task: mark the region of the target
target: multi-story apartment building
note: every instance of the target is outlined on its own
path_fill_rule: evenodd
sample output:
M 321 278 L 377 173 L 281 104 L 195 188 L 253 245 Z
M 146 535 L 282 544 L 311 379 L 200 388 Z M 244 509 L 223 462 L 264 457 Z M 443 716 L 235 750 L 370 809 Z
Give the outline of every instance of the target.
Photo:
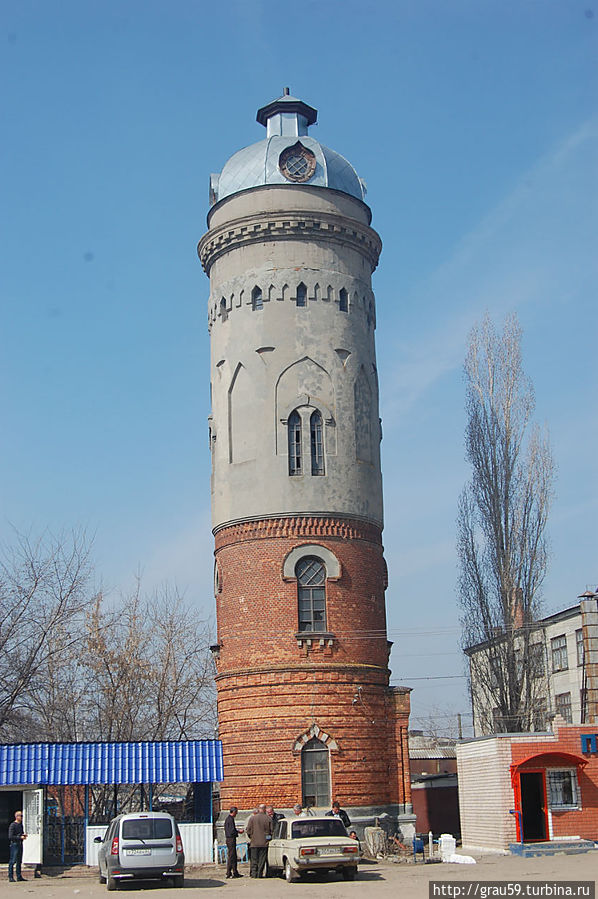
M 545 731 L 558 713 L 568 724 L 582 724 L 592 719 L 596 697 L 594 681 L 595 656 L 598 646 L 598 593 L 588 592 L 579 604 L 541 619 L 531 625 L 529 648 L 534 660 L 533 667 L 535 682 L 529 729 L 535 731 Z M 465 652 L 469 658 L 471 683 L 473 723 L 475 736 L 483 736 L 504 730 L 493 698 L 492 643 L 488 641 L 467 648 Z M 502 639 L 497 633 L 496 644 Z

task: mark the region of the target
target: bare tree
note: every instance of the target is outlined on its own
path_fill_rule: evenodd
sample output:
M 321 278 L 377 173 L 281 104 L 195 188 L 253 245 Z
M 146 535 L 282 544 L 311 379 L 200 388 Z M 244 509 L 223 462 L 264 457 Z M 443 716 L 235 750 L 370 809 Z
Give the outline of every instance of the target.
M 177 591 L 167 587 L 149 599 L 142 597 L 139 582 L 133 593 L 109 602 L 99 593 L 83 617 L 73 619 L 68 634 L 56 628 L 50 638 L 57 651 L 46 658 L 37 688 L 27 701 L 27 712 L 37 728 L 37 739 L 123 741 L 213 738 L 216 729 L 214 667 L 209 649 L 210 627 L 183 600 Z
M 15 545 L 10 549 L 4 549 L 0 561 L 0 738 L 5 740 L 34 738 L 35 724 L 31 718 L 30 698 L 42 685 L 44 672 L 48 667 L 60 665 L 66 654 L 73 651 L 77 641 L 76 624 L 91 602 L 89 548 L 84 535 L 75 533 L 55 538 L 48 535 L 36 541 L 17 533 Z
M 515 317 L 508 318 L 499 336 L 487 316 L 479 327 L 473 328 L 465 364 L 467 425 L 466 430 L 466 456 L 472 467 L 472 477 L 461 495 L 458 514 L 458 549 L 460 561 L 459 599 L 462 611 L 463 642 L 470 659 L 470 683 L 475 716 L 484 731 L 523 731 L 532 728 L 535 702 L 544 689 L 533 641 L 534 623 L 539 616 L 541 588 L 547 568 L 546 526 L 552 493 L 554 466 L 547 436 L 530 423 L 535 404 L 532 384 L 523 372 L 521 358 L 521 329 Z

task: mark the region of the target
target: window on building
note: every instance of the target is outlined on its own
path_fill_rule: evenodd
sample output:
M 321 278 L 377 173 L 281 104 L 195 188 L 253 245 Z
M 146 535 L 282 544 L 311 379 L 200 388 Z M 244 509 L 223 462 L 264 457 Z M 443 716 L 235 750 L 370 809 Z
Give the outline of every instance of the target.
M 577 773 L 574 769 L 564 770 L 554 770 L 550 769 L 547 771 L 548 777 L 548 782 L 549 802 L 551 809 L 579 808 L 579 789 L 577 777 Z
M 223 296 L 220 301 L 220 313 L 222 321 L 226 321 L 228 317 L 228 314 L 226 306 L 226 300 Z
M 298 412 L 294 410 L 289 417 L 288 422 L 288 447 L 289 469 L 289 475 L 302 475 L 302 433 L 301 418 Z
M 566 636 L 565 635 L 561 635 L 551 640 L 552 664 L 552 668 L 553 672 L 564 670 L 568 669 L 568 662 Z
M 583 633 L 582 629 L 578 629 L 575 633 L 576 633 L 576 641 L 577 663 L 578 666 L 582 666 L 584 662 L 584 652 Z
M 301 752 L 302 786 L 302 805 L 308 807 L 329 806 L 331 802 L 330 787 L 329 753 L 325 744 L 316 738 L 313 738 L 306 743 Z
M 494 693 L 499 689 L 499 685 L 501 681 L 501 659 L 495 656 L 490 656 L 489 661 L 489 688 Z
M 545 672 L 544 645 L 543 643 L 535 643 L 530 646 L 531 659 L 530 664 L 530 669 L 533 676 L 538 677 L 544 676 Z
M 297 286 L 296 301 L 296 306 L 306 306 L 307 298 L 307 289 L 305 284 L 302 282 Z
M 321 413 L 317 410 L 311 414 L 310 421 L 311 461 L 311 469 L 312 475 L 324 475 L 323 428 Z
M 567 723 L 572 723 L 572 714 L 571 693 L 569 692 L 555 695 L 555 704 L 556 712 L 562 716 Z
M 326 632 L 326 605 L 325 588 L 326 570 L 324 565 L 319 559 L 312 557 L 304 557 L 298 561 L 295 570 L 298 586 L 298 632 Z
M 252 291 L 251 297 L 252 305 L 252 310 L 259 310 L 263 309 L 263 301 L 262 290 L 257 286 L 255 286 Z
M 547 728 L 547 704 L 545 698 L 541 698 L 534 701 L 532 713 L 532 729 L 536 732 L 544 732 Z
M 347 312 L 348 310 L 348 294 L 346 288 L 341 288 L 339 292 L 339 307 L 340 311 Z

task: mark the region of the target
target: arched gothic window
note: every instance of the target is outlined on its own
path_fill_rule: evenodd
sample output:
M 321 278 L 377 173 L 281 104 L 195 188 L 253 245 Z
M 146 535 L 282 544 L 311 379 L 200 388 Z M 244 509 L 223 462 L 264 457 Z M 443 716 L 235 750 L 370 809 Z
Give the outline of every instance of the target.
M 222 321 L 227 321 L 228 315 L 226 305 L 226 300 L 223 296 L 220 301 L 220 313 Z
M 339 307 L 340 311 L 347 312 L 348 310 L 348 296 L 346 288 L 342 288 L 339 292 Z
M 312 475 L 324 475 L 324 461 L 323 438 L 322 416 L 317 409 L 311 414 L 310 421 L 311 459 L 311 471 Z
M 314 632 L 325 633 L 327 629 L 326 614 L 326 599 L 325 590 L 326 570 L 324 564 L 316 557 L 304 557 L 298 561 L 295 570 L 298 588 L 298 632 Z
M 329 751 L 323 742 L 314 737 L 306 743 L 301 752 L 302 786 L 302 805 L 308 807 L 322 807 L 329 806 L 331 801 L 330 790 L 330 776 Z
M 296 306 L 306 306 L 307 296 L 307 289 L 305 284 L 302 282 L 297 286 L 296 301 Z
M 252 310 L 259 310 L 263 308 L 263 300 L 262 293 L 261 289 L 257 286 L 255 286 L 252 291 L 251 297 L 252 301 Z
M 302 475 L 302 436 L 301 417 L 297 411 L 293 411 L 288 419 L 288 445 L 289 475 Z

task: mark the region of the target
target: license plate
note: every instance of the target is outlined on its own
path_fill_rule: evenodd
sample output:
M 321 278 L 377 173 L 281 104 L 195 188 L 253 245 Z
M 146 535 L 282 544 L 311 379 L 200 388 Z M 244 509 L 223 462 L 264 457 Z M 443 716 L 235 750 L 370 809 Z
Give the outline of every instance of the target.
M 321 848 L 317 852 L 321 855 L 336 855 L 340 854 L 341 850 L 335 847 L 327 847 Z
M 151 855 L 151 849 L 147 848 L 148 849 L 126 849 L 125 851 L 126 855 L 131 856 L 147 856 Z

